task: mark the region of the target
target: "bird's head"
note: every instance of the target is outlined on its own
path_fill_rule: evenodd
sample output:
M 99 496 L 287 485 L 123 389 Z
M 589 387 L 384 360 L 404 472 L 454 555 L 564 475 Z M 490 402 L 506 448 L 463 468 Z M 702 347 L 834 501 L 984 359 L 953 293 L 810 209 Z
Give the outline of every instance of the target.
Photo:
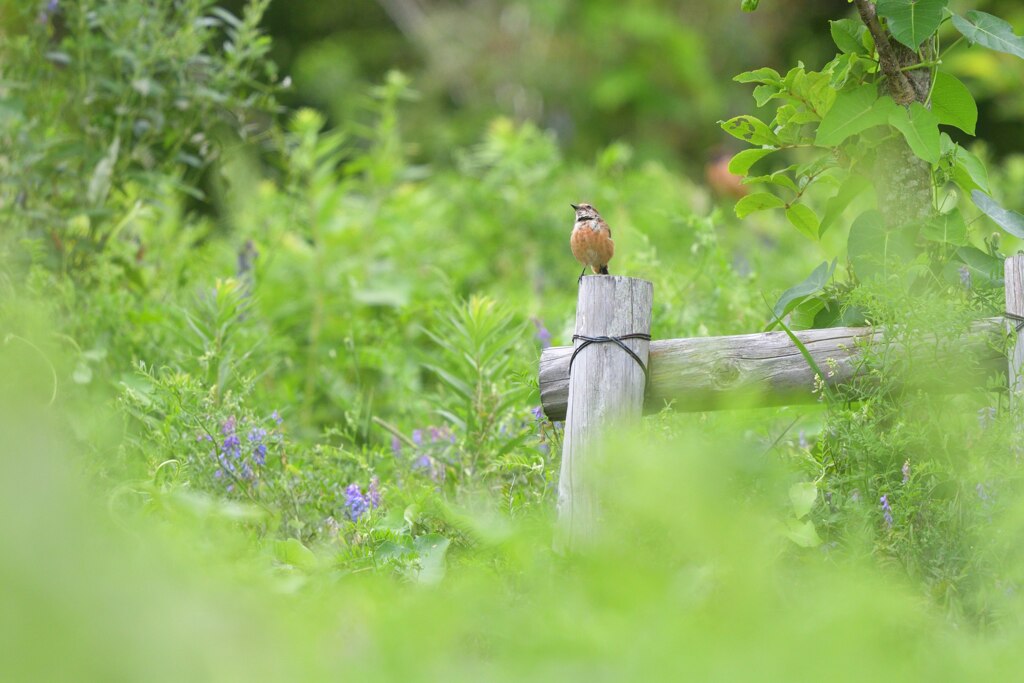
M 587 203 L 583 203 L 579 204 L 569 204 L 574 209 L 576 221 L 585 221 L 600 218 L 598 211 L 591 205 Z

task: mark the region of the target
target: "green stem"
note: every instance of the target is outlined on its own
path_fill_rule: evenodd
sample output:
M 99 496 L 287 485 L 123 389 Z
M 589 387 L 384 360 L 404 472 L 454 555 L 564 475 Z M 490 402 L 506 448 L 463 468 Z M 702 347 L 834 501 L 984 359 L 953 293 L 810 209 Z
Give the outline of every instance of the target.
M 941 63 L 942 60 L 945 56 L 947 54 L 963 40 L 964 40 L 964 36 L 960 36 L 943 51 L 938 58 L 937 61 Z

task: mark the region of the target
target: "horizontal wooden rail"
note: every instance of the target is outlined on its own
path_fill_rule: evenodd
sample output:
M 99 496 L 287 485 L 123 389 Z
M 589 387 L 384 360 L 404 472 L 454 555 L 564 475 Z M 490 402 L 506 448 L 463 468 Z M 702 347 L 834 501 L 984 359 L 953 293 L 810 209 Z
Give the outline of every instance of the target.
M 678 411 L 699 411 L 748 406 L 772 406 L 815 402 L 819 396 L 813 392 L 814 372 L 785 331 L 754 334 L 651 341 L 649 362 L 650 376 L 645 395 L 645 411 L 654 413 L 669 404 Z M 947 390 L 961 388 L 1006 370 L 1006 357 L 998 342 L 1006 334 L 1002 317 L 977 321 L 969 333 L 958 339 L 922 340 L 914 352 L 915 376 L 930 380 L 937 376 L 947 380 Z M 806 347 L 831 384 L 846 383 L 857 374 L 865 345 L 882 341 L 885 333 L 862 326 L 798 331 L 794 334 Z M 569 363 L 573 346 L 544 349 L 539 364 L 539 385 L 543 409 L 550 420 L 564 420 L 566 413 L 569 381 Z M 895 345 L 884 352 L 899 351 Z

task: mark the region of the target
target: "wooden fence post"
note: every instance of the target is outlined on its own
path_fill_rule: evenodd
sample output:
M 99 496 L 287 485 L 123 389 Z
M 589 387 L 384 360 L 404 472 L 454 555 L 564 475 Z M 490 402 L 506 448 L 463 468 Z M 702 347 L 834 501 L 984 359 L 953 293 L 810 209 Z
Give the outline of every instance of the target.
M 1004 263 L 1005 301 L 1007 317 L 1007 331 L 1011 332 L 1021 324 L 1021 320 L 1015 320 L 1013 316 L 1024 319 L 1024 254 L 1017 254 L 1006 259 Z M 1013 348 L 1008 351 L 1009 362 L 1008 371 L 1008 386 L 1011 411 L 1020 410 L 1020 403 L 1024 389 L 1024 375 L 1021 370 L 1024 366 L 1024 333 L 1017 333 Z
M 559 549 L 571 550 L 588 545 L 599 525 L 600 517 L 595 468 L 605 436 L 613 429 L 639 423 L 643 410 L 646 383 L 643 369 L 627 352 L 612 342 L 590 344 L 579 352 L 572 364 L 569 380 L 568 399 L 558 493 Z M 652 282 L 626 277 L 598 275 L 583 277 L 579 289 L 575 334 L 591 337 L 650 334 L 653 293 Z M 649 341 L 644 339 L 622 340 L 647 365 L 649 356 Z M 573 344 L 576 349 L 585 342 L 578 340 Z

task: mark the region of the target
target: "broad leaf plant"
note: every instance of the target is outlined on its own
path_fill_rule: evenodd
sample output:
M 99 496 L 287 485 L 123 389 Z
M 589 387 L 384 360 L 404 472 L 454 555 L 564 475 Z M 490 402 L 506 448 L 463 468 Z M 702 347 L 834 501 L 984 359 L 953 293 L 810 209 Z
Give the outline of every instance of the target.
M 967 85 L 943 69 L 943 60 L 951 50 L 977 46 L 1024 58 L 1024 41 L 1005 20 L 977 10 L 961 16 L 948 9 L 948 0 L 851 0 L 859 16 L 829 22 L 831 35 L 839 52 L 816 72 L 801 63 L 784 74 L 766 67 L 739 74 L 734 80 L 755 86 L 752 94 L 758 106 L 775 105 L 774 118 L 767 122 L 746 114 L 719 123 L 726 132 L 752 145 L 732 158 L 728 170 L 745 177 L 743 182 L 767 187 L 741 198 L 734 208 L 740 219 L 759 211 L 780 210 L 797 230 L 814 241 L 840 222 L 851 205 L 862 209 L 851 222 L 847 247 L 853 281 L 895 277 L 906 285 L 953 284 L 970 275 L 979 286 L 998 284 L 1002 266 L 997 240 L 986 240 L 986 251 L 971 245 L 968 224 L 958 205 L 959 194 L 969 195 L 978 209 L 1011 235 L 1024 238 L 1024 216 L 1002 207 L 993 199 L 984 162 L 952 139 L 945 129 L 956 129 L 973 137 L 978 117 L 977 105 Z M 858 322 L 840 311 L 822 294 L 836 264 L 823 264 L 805 281 L 784 293 L 773 311 L 776 321 L 800 308 L 800 320 L 818 327 Z M 817 210 L 804 201 L 811 186 L 828 199 Z M 742 0 L 742 10 L 755 11 L 759 0 Z

